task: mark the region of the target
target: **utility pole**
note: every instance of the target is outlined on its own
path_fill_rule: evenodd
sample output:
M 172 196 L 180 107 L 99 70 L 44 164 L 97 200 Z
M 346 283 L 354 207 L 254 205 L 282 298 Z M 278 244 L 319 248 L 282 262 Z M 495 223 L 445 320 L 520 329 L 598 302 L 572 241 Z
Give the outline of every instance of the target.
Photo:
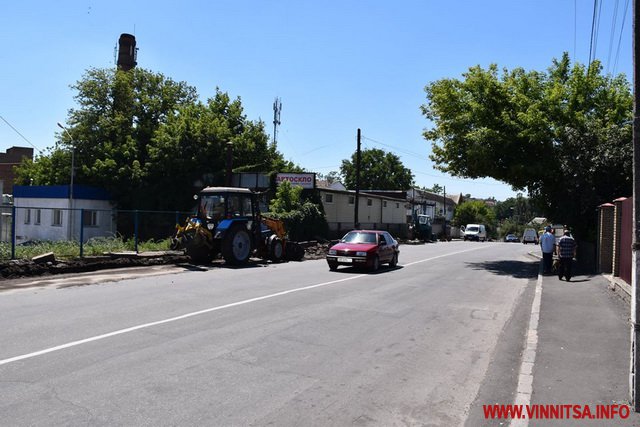
M 631 324 L 631 357 L 629 382 L 630 386 L 630 401 L 635 411 L 640 413 L 640 376 L 637 372 L 640 368 L 640 352 L 638 348 L 640 344 L 640 327 L 638 323 L 640 319 L 640 293 L 638 287 L 640 283 L 639 277 L 640 269 L 638 253 L 640 246 L 640 226 L 639 222 L 640 208 L 640 114 L 639 110 L 640 94 L 640 73 L 639 69 L 640 51 L 639 27 L 640 23 L 639 15 L 640 11 L 637 4 L 637 0 L 633 0 L 633 87 L 634 97 L 633 120 L 633 200 L 633 234 L 632 257 L 632 291 L 630 320 Z
M 68 233 L 69 237 L 69 241 L 73 240 L 73 201 L 74 174 L 75 164 L 75 149 L 73 139 L 67 128 L 58 122 L 57 126 L 64 130 L 69 138 L 69 142 L 71 149 L 71 169 L 69 191 L 69 228 Z
M 447 221 L 446 214 L 446 186 L 443 186 L 443 219 L 444 217 L 443 226 L 443 233 L 446 241 L 447 236 L 447 232 L 446 225 Z
M 357 130 L 357 140 L 356 163 L 356 184 L 355 193 L 354 216 L 354 228 L 358 229 L 360 228 L 359 217 L 359 203 L 360 181 L 360 174 L 361 152 L 361 130 L 359 127 Z
M 227 187 L 231 187 L 233 174 L 232 170 L 233 158 L 233 142 L 227 142 L 226 147 L 226 166 L 225 183 Z

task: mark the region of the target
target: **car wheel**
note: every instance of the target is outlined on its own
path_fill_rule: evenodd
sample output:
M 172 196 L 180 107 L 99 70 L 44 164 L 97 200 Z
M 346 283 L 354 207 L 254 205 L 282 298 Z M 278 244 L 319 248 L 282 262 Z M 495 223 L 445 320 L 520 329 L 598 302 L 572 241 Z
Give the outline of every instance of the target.
M 338 267 L 338 264 L 336 263 L 328 263 L 329 267 L 330 270 L 332 271 L 336 271 Z
M 371 266 L 371 271 L 376 271 L 378 270 L 380 265 L 379 258 L 377 255 L 373 258 Z
M 394 254 L 391 261 L 390 260 L 389 265 L 391 268 L 395 268 L 397 266 L 398 262 L 398 253 L 394 253 Z

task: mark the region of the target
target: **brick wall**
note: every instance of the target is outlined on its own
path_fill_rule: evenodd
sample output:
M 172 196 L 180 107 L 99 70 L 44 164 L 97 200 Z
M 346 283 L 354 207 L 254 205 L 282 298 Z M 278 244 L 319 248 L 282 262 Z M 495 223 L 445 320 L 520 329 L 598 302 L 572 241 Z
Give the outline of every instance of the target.
M 13 190 L 14 180 L 14 175 L 13 168 L 21 163 L 23 158 L 33 159 L 33 148 L 23 147 L 12 147 L 7 149 L 6 153 L 0 153 L 0 180 L 4 182 L 4 192 L 11 194 Z
M 608 203 L 599 206 L 599 237 L 598 268 L 600 272 L 604 273 L 611 274 L 613 270 L 615 239 L 614 227 L 615 205 Z

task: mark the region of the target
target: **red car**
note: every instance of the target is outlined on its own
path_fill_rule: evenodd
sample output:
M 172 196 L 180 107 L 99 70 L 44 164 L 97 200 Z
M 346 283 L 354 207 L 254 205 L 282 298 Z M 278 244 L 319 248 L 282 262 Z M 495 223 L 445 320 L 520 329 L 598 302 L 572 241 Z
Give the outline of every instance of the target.
M 335 271 L 339 265 L 344 265 L 369 268 L 370 270 L 375 271 L 379 268 L 380 264 L 388 263 L 391 268 L 397 266 L 399 252 L 398 243 L 388 232 L 375 230 L 354 230 L 349 232 L 335 245 L 330 248 L 326 257 L 330 270 Z

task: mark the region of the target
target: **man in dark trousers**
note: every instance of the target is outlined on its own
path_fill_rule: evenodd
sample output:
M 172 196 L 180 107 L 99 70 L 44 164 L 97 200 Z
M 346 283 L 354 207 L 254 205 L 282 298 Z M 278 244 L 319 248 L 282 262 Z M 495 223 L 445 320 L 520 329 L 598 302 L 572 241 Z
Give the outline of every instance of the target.
M 576 254 L 577 245 L 569 230 L 565 228 L 563 237 L 559 241 L 557 247 L 557 252 L 560 262 L 558 270 L 558 274 L 560 281 L 564 276 L 568 282 L 571 280 L 572 272 L 572 261 Z
M 555 236 L 551 232 L 551 227 L 546 225 L 545 229 L 545 233 L 541 236 L 540 240 L 540 244 L 543 258 L 543 274 L 552 274 L 552 264 L 553 254 L 556 248 L 555 241 Z

